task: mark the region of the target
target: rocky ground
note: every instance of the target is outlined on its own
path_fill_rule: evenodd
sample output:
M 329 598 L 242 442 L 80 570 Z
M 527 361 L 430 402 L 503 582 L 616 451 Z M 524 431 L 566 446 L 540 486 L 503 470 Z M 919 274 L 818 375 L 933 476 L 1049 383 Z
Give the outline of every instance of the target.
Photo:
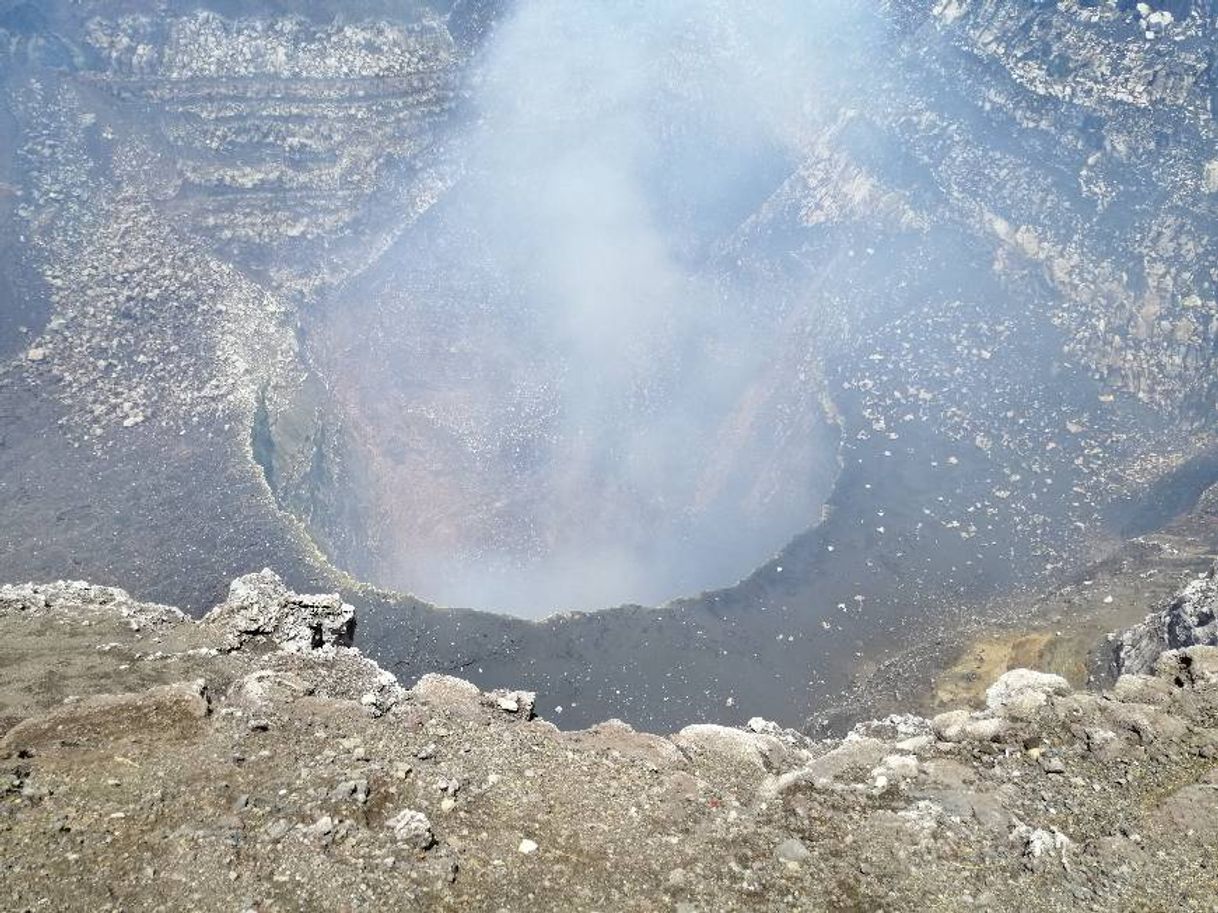
M 1056 674 L 1009 670 L 987 689 L 984 708 L 863 723 L 843 740 L 815 741 L 757 718 L 741 729 L 694 724 L 667 738 L 614 722 L 566 734 L 533 715 L 533 694 L 483 691 L 459 679 L 429 674 L 407 689 L 350 645 L 357 636 L 354 611 L 338 597 L 294 595 L 269 571 L 234 581 L 227 600 L 198 623 L 167 607 L 138 603 L 119 590 L 72 583 L 0 587 L 0 907 L 13 910 L 673 910 L 1218 910 L 1218 647 L 1196 645 L 1161 653 L 1143 675 L 1124 674 L 1106 694 L 1074 690 Z M 1209 580 L 1196 585 L 1159 621 L 1180 632 L 1179 618 L 1212 619 L 1214 588 Z

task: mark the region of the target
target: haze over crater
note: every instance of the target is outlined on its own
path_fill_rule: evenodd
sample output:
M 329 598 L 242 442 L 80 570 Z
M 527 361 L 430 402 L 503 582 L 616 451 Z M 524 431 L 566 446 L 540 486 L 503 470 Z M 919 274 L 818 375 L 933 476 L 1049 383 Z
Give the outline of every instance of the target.
M 375 579 L 442 603 L 534 614 L 631 602 L 653 603 L 736 582 L 816 521 L 836 472 L 836 432 L 824 405 L 816 353 L 819 329 L 807 305 L 770 279 L 741 271 L 731 237 L 793 169 L 801 135 L 815 121 L 817 88 L 838 64 L 827 52 L 835 10 L 770 0 L 754 3 L 609 3 L 589 7 L 535 0 L 520 5 L 472 67 L 469 107 L 448 142 L 461 162 L 461 176 L 443 199 L 406 231 L 380 266 L 332 305 L 327 345 L 355 439 L 361 476 L 374 492 L 375 557 L 359 568 Z

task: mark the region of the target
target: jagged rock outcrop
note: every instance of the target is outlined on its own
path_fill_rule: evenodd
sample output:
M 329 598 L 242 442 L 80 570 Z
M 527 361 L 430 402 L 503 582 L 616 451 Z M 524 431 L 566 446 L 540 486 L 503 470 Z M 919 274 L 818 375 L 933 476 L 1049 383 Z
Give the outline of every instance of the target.
M 121 589 L 91 585 L 82 581 L 60 581 L 48 584 L 7 585 L 0 587 L 0 618 L 18 613 L 31 617 L 54 615 L 67 606 L 76 617 L 92 612 L 104 617 L 122 617 L 137 631 L 144 625 L 164 625 L 185 621 L 188 616 L 176 608 L 138 602 Z
M 78 584 L 0 588 L 0 831 L 0 904 L 13 909 L 329 910 L 357 900 L 369 909 L 554 910 L 1046 910 L 1210 909 L 1218 881 L 1211 859 L 1218 800 L 1218 647 L 1195 646 L 1162 654 L 1149 675 L 1124 675 L 1111 693 L 1074 692 L 1057 676 L 1015 669 L 992 683 L 985 708 L 935 717 L 897 716 L 860 725 L 843 740 L 817 741 L 759 718 L 740 729 L 698 724 L 666 739 L 612 721 L 585 732 L 562 733 L 545 720 L 529 720 L 531 694 L 482 690 L 457 678 L 429 675 L 405 691 L 344 640 L 342 600 L 292 595 L 272 573 L 237 580 L 229 599 L 201 623 L 117 591 Z
M 237 649 L 254 636 L 267 636 L 284 650 L 302 651 L 331 646 L 348 646 L 352 645 L 355 626 L 355 610 L 336 595 L 302 595 L 291 592 L 273 571 L 266 569 L 260 572 L 242 577 L 232 582 L 227 599 L 205 616 L 204 622 L 222 630 L 226 649 Z
M 1121 634 L 1116 643 L 1114 663 L 1118 672 L 1144 674 L 1152 670 L 1163 651 L 1199 645 L 1218 646 L 1218 564 L 1215 564 L 1204 576 L 1192 581 L 1163 610 L 1149 614 L 1142 623 Z

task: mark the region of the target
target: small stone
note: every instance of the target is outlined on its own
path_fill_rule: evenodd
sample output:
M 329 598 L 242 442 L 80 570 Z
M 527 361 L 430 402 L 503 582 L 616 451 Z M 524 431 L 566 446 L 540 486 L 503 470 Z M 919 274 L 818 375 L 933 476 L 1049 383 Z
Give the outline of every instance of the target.
M 335 826 L 334 820 L 328 815 L 323 815 L 312 825 L 305 829 L 312 835 L 318 837 L 326 837 L 333 833 Z
M 494 708 L 505 713 L 515 714 L 526 720 L 533 719 L 536 701 L 536 693 L 526 691 L 508 691 L 500 689 L 489 693 L 483 697 L 483 702 Z
M 1039 759 L 1039 766 L 1048 774 L 1056 775 L 1065 773 L 1065 765 L 1060 757 L 1049 755 L 1042 755 Z
M 341 782 L 330 792 L 330 800 L 334 802 L 342 802 L 353 800 L 360 804 L 364 804 L 368 801 L 370 790 L 368 781 L 364 779 L 356 779 Z
M 26 359 L 31 362 L 41 362 L 46 358 L 47 352 L 45 348 L 38 347 L 27 350 Z
M 778 845 L 775 850 L 775 856 L 779 861 L 789 865 L 798 865 L 810 859 L 812 854 L 803 842 L 797 838 L 789 838 Z
M 428 818 L 422 813 L 414 810 L 406 809 L 386 821 L 386 826 L 392 829 L 397 840 L 420 850 L 426 851 L 436 843 Z
M 518 849 L 519 853 L 526 855 L 534 854 L 539 848 L 538 843 L 528 838 L 521 839 Z
M 252 732 L 264 732 L 269 730 L 270 724 L 268 720 L 260 718 L 252 719 L 248 722 L 248 729 Z

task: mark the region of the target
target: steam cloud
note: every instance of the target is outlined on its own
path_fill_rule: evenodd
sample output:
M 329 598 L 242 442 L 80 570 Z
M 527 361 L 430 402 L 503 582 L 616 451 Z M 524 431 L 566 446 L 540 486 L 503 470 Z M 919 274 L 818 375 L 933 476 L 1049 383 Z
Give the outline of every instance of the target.
M 470 463 L 454 472 L 482 473 L 486 501 L 455 540 L 426 543 L 405 536 L 395 582 L 441 602 L 539 614 L 563 607 L 594 608 L 625 601 L 656 602 L 741 578 L 816 519 L 831 480 L 828 456 L 834 443 L 818 412 L 815 389 L 799 387 L 811 345 L 787 302 L 736 276 L 722 246 L 790 172 L 806 135 L 820 118 L 821 87 L 840 62 L 832 48 L 848 4 L 786 0 L 608 0 L 524 0 L 500 26 L 473 77 L 473 122 L 459 142 L 466 150 L 467 178 L 423 227 L 400 283 L 471 344 L 461 352 L 487 394 L 446 411 L 444 420 L 466 443 Z

